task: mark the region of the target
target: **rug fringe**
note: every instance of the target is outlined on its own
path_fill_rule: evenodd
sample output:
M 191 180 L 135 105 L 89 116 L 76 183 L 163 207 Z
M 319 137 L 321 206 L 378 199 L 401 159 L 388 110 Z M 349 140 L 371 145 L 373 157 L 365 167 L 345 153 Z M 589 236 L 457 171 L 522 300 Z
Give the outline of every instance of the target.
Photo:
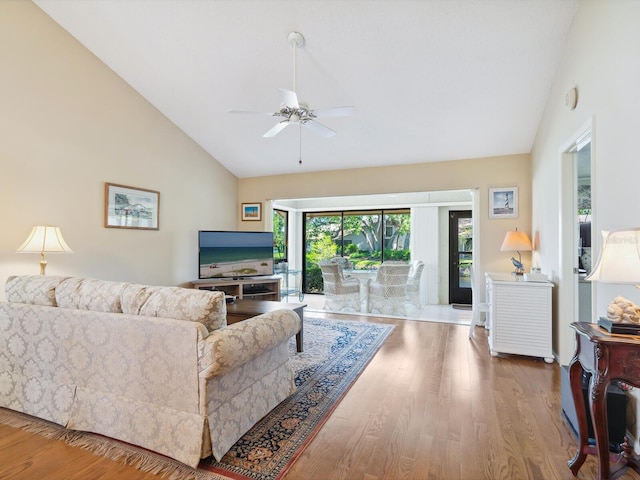
M 228 477 L 213 473 L 194 469 L 180 462 L 153 452 L 143 450 L 110 438 L 88 432 L 69 430 L 55 423 L 32 417 L 22 413 L 0 408 L 0 423 L 7 426 L 24 430 L 28 432 L 37 434 L 51 440 L 60 440 L 73 447 L 81 448 L 99 456 L 122 462 L 144 472 L 152 474 L 170 480 L 229 480 Z

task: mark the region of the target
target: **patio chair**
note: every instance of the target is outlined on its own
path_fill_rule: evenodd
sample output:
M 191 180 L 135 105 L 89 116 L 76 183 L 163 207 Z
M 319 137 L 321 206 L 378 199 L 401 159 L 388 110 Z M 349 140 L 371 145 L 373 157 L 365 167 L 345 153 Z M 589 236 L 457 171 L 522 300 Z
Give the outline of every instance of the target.
M 340 256 L 336 256 L 331 259 L 330 262 L 336 263 L 340 265 L 343 270 L 349 270 L 353 269 L 353 265 L 348 258 Z
M 360 282 L 357 278 L 349 277 L 345 278 L 341 266 L 337 263 L 329 261 L 320 263 L 324 286 L 324 292 L 325 300 L 324 309 L 332 311 L 339 311 L 347 309 L 352 309 L 359 313 L 361 308 L 360 291 Z
M 407 296 L 407 303 L 418 309 L 422 308 L 421 298 L 421 280 L 422 274 L 425 264 L 421 261 L 416 261 L 411 264 L 411 266 L 408 277 L 406 294 Z
M 408 263 L 400 262 L 384 262 L 380 266 L 375 280 L 369 280 L 367 284 L 368 293 L 367 310 L 370 313 L 374 312 L 384 314 L 393 314 L 406 315 L 405 305 L 407 298 L 407 284 L 409 272 L 411 267 Z

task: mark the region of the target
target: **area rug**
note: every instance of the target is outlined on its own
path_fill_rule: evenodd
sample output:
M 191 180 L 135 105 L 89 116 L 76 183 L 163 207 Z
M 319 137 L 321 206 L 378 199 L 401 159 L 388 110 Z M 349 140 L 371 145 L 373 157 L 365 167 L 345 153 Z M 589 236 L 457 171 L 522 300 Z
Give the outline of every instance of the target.
M 53 438 L 60 438 L 71 444 L 133 465 L 142 470 L 152 472 L 169 479 L 218 480 L 226 479 L 243 480 L 279 480 L 311 441 L 394 328 L 392 325 L 336 320 L 304 318 L 304 352 L 297 353 L 294 338 L 289 345 L 296 375 L 297 392 L 284 401 L 243 436 L 218 463 L 212 458 L 203 460 L 196 471 L 183 464 L 145 450 L 94 434 L 69 431 L 44 421 L 0 409 L 0 423 L 28 429 Z

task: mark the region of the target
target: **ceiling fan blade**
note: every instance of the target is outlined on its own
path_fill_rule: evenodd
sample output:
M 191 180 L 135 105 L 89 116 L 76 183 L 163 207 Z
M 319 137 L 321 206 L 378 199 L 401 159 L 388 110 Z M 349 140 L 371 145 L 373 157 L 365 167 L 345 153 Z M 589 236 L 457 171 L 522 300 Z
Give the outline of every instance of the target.
M 297 95 L 295 92 L 289 90 L 283 89 L 279 89 L 281 95 L 282 101 L 284 105 L 293 109 L 301 108 L 299 106 Z
M 237 114 L 247 114 L 264 115 L 273 116 L 276 115 L 272 112 L 265 112 L 249 111 L 233 110 L 229 110 L 228 113 Z
M 337 107 L 321 109 L 314 109 L 310 113 L 316 117 L 334 117 L 347 116 L 354 115 L 357 111 L 355 107 L 351 106 L 344 106 L 342 107 Z
M 303 121 L 303 125 L 318 134 L 326 138 L 336 135 L 336 132 L 328 127 L 317 122 L 312 120 L 308 120 L 304 122 Z
M 263 135 L 263 137 L 268 138 L 272 137 L 276 135 L 286 127 L 290 123 L 287 119 L 278 123 Z

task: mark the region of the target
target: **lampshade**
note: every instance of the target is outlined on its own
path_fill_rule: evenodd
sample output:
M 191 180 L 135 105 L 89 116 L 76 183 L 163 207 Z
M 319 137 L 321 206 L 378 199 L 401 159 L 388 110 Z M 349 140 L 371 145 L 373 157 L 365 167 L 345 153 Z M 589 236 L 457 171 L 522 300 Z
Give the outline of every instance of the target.
M 514 231 L 508 231 L 506 234 L 501 247 L 501 251 L 532 251 L 532 245 L 529 236 L 525 232 L 516 230 Z
M 41 259 L 40 265 L 41 267 L 40 274 L 44 275 L 46 266 L 45 253 L 74 253 L 64 240 L 59 227 L 51 226 L 46 226 L 34 226 L 26 241 L 16 251 L 20 253 L 41 253 Z
M 597 263 L 591 274 L 585 278 L 589 281 L 596 281 L 604 283 L 627 284 L 640 284 L 640 228 L 617 230 L 602 233 L 604 238 L 602 249 Z

